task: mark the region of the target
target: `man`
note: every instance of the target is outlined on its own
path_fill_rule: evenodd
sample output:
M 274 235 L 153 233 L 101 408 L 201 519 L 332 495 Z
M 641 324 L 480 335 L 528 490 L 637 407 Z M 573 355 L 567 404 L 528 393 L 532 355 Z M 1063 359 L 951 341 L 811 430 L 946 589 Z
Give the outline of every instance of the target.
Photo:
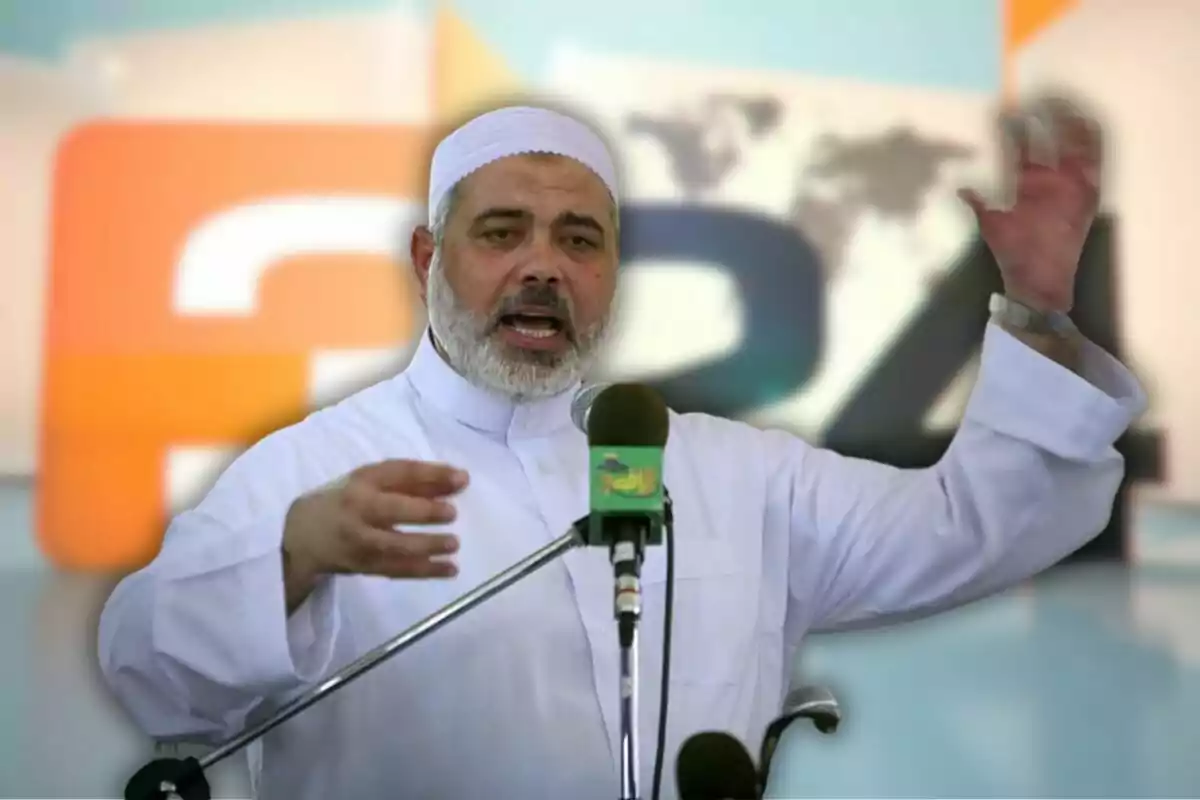
M 587 443 L 568 418 L 572 396 L 608 329 L 618 272 L 617 183 L 608 151 L 592 130 L 567 116 L 532 108 L 507 108 L 476 118 L 444 139 L 432 158 L 428 224 L 412 234 L 411 256 L 429 315 L 429 330 L 405 371 L 266 438 L 237 459 L 198 506 L 173 520 L 158 558 L 118 586 L 100 619 L 101 663 L 109 684 L 142 728 L 158 740 L 222 740 L 326 675 L 566 531 L 587 510 Z M 873 625 L 937 612 L 1010 586 L 1062 559 L 1104 528 L 1124 467 L 1112 444 L 1144 406 L 1143 395 L 1125 368 L 1065 325 L 1082 245 L 1097 207 L 1099 143 L 1090 123 L 1059 108 L 1052 117 L 1057 159 L 1041 165 L 1020 147 L 1016 203 L 1007 210 L 988 208 L 975 193 L 964 194 L 1003 270 L 1007 296 L 986 331 L 979 379 L 952 447 L 935 468 L 909 471 L 841 457 L 789 435 L 703 415 L 672 415 L 665 476 L 674 498 L 678 547 L 667 759 L 695 731 L 720 728 L 755 743 L 780 703 L 796 650 L 806 632 Z M 574 551 L 272 732 L 252 755 L 259 797 L 275 799 L 524 797 L 608 800 L 617 795 L 618 671 L 611 568 L 603 550 Z M 654 547 L 643 569 L 641 784 L 649 791 L 656 733 L 664 583 L 663 553 Z

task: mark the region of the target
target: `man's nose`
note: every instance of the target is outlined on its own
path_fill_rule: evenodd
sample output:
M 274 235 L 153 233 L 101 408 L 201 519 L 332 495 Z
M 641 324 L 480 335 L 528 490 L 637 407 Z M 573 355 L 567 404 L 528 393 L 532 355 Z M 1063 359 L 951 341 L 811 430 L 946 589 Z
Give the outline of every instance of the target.
M 533 269 L 524 270 L 520 276 L 520 282 L 526 285 L 539 284 L 544 283 L 554 285 L 559 284 L 561 277 L 561 273 L 552 269 L 547 269 L 537 268 Z
M 529 254 L 520 268 L 519 279 L 522 283 L 548 283 L 555 284 L 561 281 L 563 277 L 563 269 L 561 263 L 562 254 L 557 252 L 554 247 L 548 244 L 539 242 L 530 248 Z

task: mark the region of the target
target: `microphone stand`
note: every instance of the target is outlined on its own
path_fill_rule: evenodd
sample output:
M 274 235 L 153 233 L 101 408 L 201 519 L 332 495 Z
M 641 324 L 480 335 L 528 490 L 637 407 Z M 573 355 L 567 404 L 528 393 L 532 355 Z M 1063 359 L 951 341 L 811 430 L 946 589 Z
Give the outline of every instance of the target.
M 638 663 L 637 630 L 641 612 L 640 567 L 644 556 L 645 530 L 636 522 L 629 522 L 620 526 L 610 550 L 610 558 L 614 568 L 615 590 L 614 600 L 615 614 L 618 625 L 619 651 L 621 795 L 619 800 L 641 800 L 638 792 L 639 768 L 638 714 Z
M 241 750 L 309 707 L 498 593 L 550 563 L 571 550 L 588 544 L 589 516 L 574 522 L 569 532 L 533 553 L 328 677 L 312 689 L 290 701 L 268 719 L 232 738 L 201 758 L 171 759 L 156 759 L 140 769 L 126 785 L 125 800 L 211 800 L 211 790 L 204 775 L 205 770 Z M 631 641 L 629 650 L 622 649 L 622 725 L 628 727 L 628 740 L 633 744 L 636 728 L 636 693 L 630 695 L 627 709 L 625 679 L 636 667 L 636 642 Z M 636 775 L 636 748 L 632 751 L 634 772 L 622 771 L 622 800 L 638 800 L 635 794 L 625 793 L 626 775 Z M 640 597 L 635 578 L 634 597 L 640 610 Z M 614 545 L 614 566 L 619 547 Z M 635 549 L 638 564 L 641 550 Z M 628 686 L 636 691 L 636 684 L 631 682 Z M 618 593 L 618 606 L 623 601 Z
M 639 790 L 640 762 L 639 729 L 638 633 L 642 604 L 640 573 L 646 547 L 663 543 L 663 531 L 667 533 L 668 554 L 673 550 L 673 507 L 671 499 L 664 486 L 663 521 L 655 534 L 650 517 L 642 514 L 620 515 L 610 518 L 599 517 L 597 524 L 588 529 L 592 537 L 587 544 L 608 545 L 614 572 L 614 611 L 618 629 L 619 650 L 620 800 L 643 800 Z M 659 741 L 652 792 L 657 800 L 661 767 L 663 737 L 665 733 L 665 705 L 666 701 L 669 629 L 664 628 L 664 682 L 660 708 Z M 665 611 L 664 626 L 669 620 L 669 606 Z

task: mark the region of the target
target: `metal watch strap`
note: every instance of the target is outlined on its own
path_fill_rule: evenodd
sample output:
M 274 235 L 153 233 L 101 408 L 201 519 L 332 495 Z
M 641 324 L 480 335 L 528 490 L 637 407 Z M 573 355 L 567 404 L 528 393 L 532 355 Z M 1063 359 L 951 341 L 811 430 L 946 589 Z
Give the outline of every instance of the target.
M 990 297 L 989 309 L 992 319 L 1010 328 L 1036 334 L 1055 335 L 1065 337 L 1073 337 L 1079 332 L 1067 313 L 1059 312 L 1040 312 L 1018 301 L 996 292 Z

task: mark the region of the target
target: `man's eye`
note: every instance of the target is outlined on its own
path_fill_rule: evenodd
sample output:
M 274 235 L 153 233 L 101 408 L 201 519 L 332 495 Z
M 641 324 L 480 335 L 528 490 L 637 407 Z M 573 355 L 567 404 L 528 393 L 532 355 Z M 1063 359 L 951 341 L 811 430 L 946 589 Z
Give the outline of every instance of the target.
M 493 229 L 484 232 L 482 235 L 485 240 L 496 243 L 503 243 L 511 239 L 514 232 L 507 229 Z
M 593 240 L 587 237 L 578 235 L 568 237 L 568 242 L 571 247 L 579 249 L 594 249 L 598 246 Z

